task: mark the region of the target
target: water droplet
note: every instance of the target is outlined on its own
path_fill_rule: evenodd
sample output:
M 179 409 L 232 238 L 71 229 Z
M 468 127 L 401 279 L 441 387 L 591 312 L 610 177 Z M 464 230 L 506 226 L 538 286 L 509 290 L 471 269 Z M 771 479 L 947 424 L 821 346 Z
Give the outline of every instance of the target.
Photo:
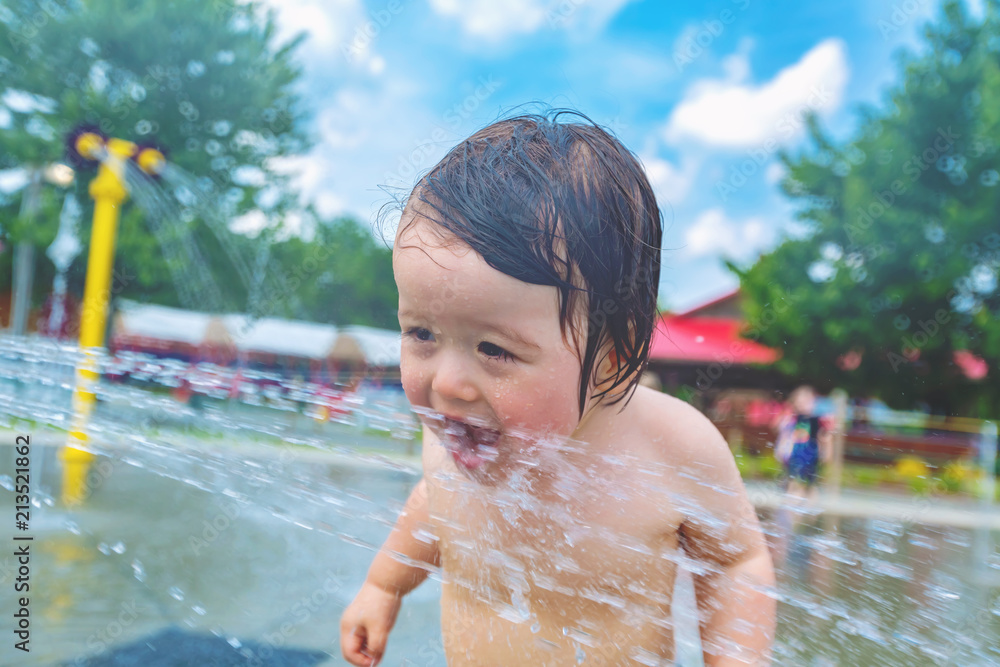
M 176 586 L 172 586 L 168 591 L 171 597 L 181 602 L 184 598 L 184 592 L 180 588 Z
M 840 259 L 843 254 L 843 250 L 840 245 L 833 243 L 826 243 L 820 248 L 820 253 L 823 258 L 829 261 L 834 262 Z
M 80 40 L 79 46 L 80 50 L 85 54 L 91 57 L 97 57 L 100 51 L 99 45 L 93 39 L 86 37 Z
M 112 551 L 118 554 L 123 554 L 126 550 L 126 546 L 122 541 L 118 541 L 118 542 L 111 546 Z
M 939 244 L 945 239 L 945 230 L 938 224 L 934 223 L 930 223 L 924 227 L 925 238 L 932 243 Z
M 197 119 L 199 115 L 197 108 L 189 101 L 182 101 L 178 106 L 179 111 L 187 120 L 192 121 Z
M 203 75 L 206 71 L 206 67 L 203 62 L 197 60 L 193 60 L 188 63 L 186 70 L 188 75 L 193 78 L 197 78 Z

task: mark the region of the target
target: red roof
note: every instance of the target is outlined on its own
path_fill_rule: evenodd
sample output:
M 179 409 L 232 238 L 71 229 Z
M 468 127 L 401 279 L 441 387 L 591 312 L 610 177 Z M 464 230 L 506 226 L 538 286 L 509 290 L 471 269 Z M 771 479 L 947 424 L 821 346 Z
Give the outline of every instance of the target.
M 650 360 L 694 363 L 717 362 L 725 365 L 772 364 L 780 355 L 777 351 L 739 336 L 743 322 L 728 318 L 690 316 L 686 314 L 676 315 L 667 314 L 663 316 L 652 336 Z
M 741 291 L 737 288 L 690 309 L 676 315 L 691 317 L 702 311 L 703 311 L 726 301 L 739 298 Z

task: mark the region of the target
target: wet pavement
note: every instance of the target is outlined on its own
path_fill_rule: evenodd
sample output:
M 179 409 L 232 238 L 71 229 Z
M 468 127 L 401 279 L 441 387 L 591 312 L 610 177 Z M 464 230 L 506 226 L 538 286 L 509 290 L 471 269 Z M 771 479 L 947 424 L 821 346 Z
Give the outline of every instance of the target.
M 116 647 L 172 628 L 218 634 L 236 649 L 252 640 L 272 647 L 318 650 L 333 656 L 318 664 L 339 664 L 339 615 L 361 585 L 373 553 L 362 544 L 379 545 L 389 531 L 388 508 L 398 510 L 417 478 L 413 473 L 353 462 L 320 467 L 314 458 L 291 453 L 280 459 L 259 450 L 241 454 L 242 465 L 230 454 L 205 458 L 203 468 L 180 458 L 158 461 L 159 456 L 132 451 L 123 458 L 102 457 L 93 469 L 103 477 L 84 507 L 70 510 L 44 504 L 32 510 L 30 534 L 34 537 L 31 565 L 31 658 L 13 653 L 9 638 L 0 645 L 0 665 L 86 664 L 80 658 L 101 655 Z M 419 664 L 443 664 L 437 626 L 439 585 L 430 581 L 407 598 L 384 664 L 397 664 L 412 653 L 407 648 L 427 644 L 428 659 Z M 34 479 L 51 480 L 57 465 L 54 446 L 33 446 Z M 15 571 L 13 557 L 0 558 L 0 586 L 8 590 Z M 1 493 L 0 513 L 13 517 L 12 493 Z M 11 474 L 9 449 L 5 448 L 0 474 Z

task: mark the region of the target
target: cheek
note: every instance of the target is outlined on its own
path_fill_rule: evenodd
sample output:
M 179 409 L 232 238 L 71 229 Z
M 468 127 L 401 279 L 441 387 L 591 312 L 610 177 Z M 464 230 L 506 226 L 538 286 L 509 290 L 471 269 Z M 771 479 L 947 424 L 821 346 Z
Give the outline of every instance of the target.
M 578 394 L 578 385 L 566 383 L 565 374 L 562 380 L 549 379 L 518 383 L 516 387 L 508 387 L 506 391 L 499 391 L 493 403 L 493 410 L 507 428 L 522 429 L 529 432 L 552 433 L 563 435 L 569 435 L 574 431 L 579 421 Z
M 411 405 L 427 407 L 427 394 L 421 366 L 418 360 L 414 359 L 409 355 L 404 352 L 401 356 L 400 367 L 401 383 L 407 399 Z

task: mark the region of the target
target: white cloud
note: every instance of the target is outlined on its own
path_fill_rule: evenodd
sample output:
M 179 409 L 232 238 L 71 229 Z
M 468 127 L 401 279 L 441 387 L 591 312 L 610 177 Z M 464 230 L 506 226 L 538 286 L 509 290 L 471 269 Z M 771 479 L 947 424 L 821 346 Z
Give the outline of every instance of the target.
M 763 218 L 755 216 L 738 221 L 729 219 L 721 208 L 712 208 L 701 213 L 685 233 L 685 251 L 691 258 L 720 255 L 729 259 L 749 259 L 772 241 L 775 235 Z
M 300 59 L 306 62 L 322 61 L 326 69 L 341 70 L 350 65 L 363 72 L 374 75 L 380 75 L 385 67 L 385 60 L 375 53 L 372 48 L 380 33 L 397 15 L 385 9 L 376 16 L 368 14 L 361 0 L 266 0 L 277 12 L 278 40 L 283 43 L 303 32 L 309 35 L 298 51 Z
M 770 184 L 776 184 L 784 178 L 786 174 L 786 169 L 781 163 L 775 162 L 771 162 L 767 167 L 765 173 L 765 179 Z
M 290 175 L 292 187 L 301 193 L 303 203 L 311 201 L 322 216 L 353 215 L 366 224 L 390 195 L 378 188 L 385 184 L 406 188 L 413 186 L 418 174 L 431 167 L 456 143 L 482 122 L 490 107 L 484 102 L 479 114 L 470 114 L 468 118 L 432 112 L 423 101 L 424 89 L 416 82 L 403 77 L 387 76 L 370 85 L 344 85 L 328 98 L 316 102 L 321 109 L 316 116 L 317 146 L 307 154 L 270 160 L 269 166 L 278 172 Z
M 742 53 L 737 53 L 727 57 L 722 61 L 722 66 L 726 74 L 726 80 L 736 83 L 746 80 L 750 73 L 749 55 Z
M 690 191 L 701 164 L 701 160 L 687 153 L 681 160 L 680 166 L 654 155 L 644 155 L 640 157 L 648 178 L 657 198 L 658 203 L 662 208 L 667 204 L 675 206 L 684 200 Z
M 546 19 L 546 9 L 543 3 L 536 0 L 513 0 L 503 3 L 499 3 L 492 0 L 430 0 L 430 5 L 435 12 L 442 16 L 458 20 L 464 32 L 472 36 L 498 41 L 513 35 L 535 32 L 544 24 Z
M 265 172 L 258 167 L 251 165 L 241 165 L 232 170 L 231 178 L 234 183 L 241 186 L 263 187 L 267 181 L 267 176 Z
M 519 34 L 530 34 L 544 28 L 578 28 L 586 32 L 597 32 L 631 0 L 509 0 L 503 3 L 492 0 L 430 0 L 430 6 L 438 15 L 457 20 L 466 35 L 496 43 Z
M 347 207 L 343 198 L 333 192 L 325 191 L 320 191 L 315 197 L 314 204 L 317 211 L 323 219 L 329 219 L 335 217 L 344 213 Z
M 733 56 L 725 62 L 728 80 L 703 80 L 692 85 L 670 115 L 664 132 L 667 141 L 674 144 L 688 139 L 715 147 L 732 149 L 758 147 L 770 141 L 784 142 L 801 136 L 805 128 L 800 116 L 808 109 L 827 114 L 839 108 L 848 77 L 846 46 L 841 39 L 828 39 L 815 46 L 796 63 L 783 69 L 772 79 L 759 85 L 741 82 L 733 77 L 746 77 L 750 71 L 744 56 Z
M 228 225 L 230 230 L 235 233 L 255 237 L 268 225 L 268 219 L 265 213 L 258 209 L 254 209 L 242 215 L 235 217 L 229 221 Z
M 315 221 L 312 216 L 299 211 L 292 210 L 285 215 L 281 222 L 281 226 L 276 235 L 276 240 L 284 240 L 293 236 L 298 236 L 308 241 L 313 240 L 315 233 Z
M 0 193 L 9 194 L 17 191 L 24 187 L 30 180 L 30 174 L 26 169 L 20 168 L 11 169 L 0 171 Z

